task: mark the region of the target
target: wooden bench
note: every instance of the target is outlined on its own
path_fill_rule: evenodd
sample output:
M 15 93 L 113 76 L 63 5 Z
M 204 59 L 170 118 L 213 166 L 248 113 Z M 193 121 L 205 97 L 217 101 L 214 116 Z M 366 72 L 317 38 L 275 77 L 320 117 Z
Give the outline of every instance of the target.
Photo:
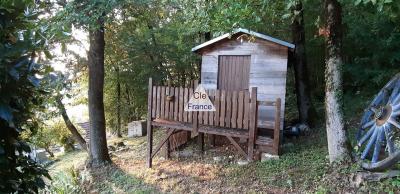
M 257 106 L 265 102 L 257 102 L 257 88 L 251 88 L 251 92 L 247 91 L 206 90 L 210 99 L 217 111 L 213 112 L 190 112 L 184 111 L 184 107 L 189 100 L 197 86 L 197 81 L 190 87 L 154 86 L 150 77 L 149 81 L 147 125 L 148 143 L 148 159 L 147 163 L 148 167 L 152 167 L 152 160 L 156 153 L 158 153 L 163 145 L 167 144 L 167 156 L 169 153 L 169 140 L 172 135 L 179 133 L 188 133 L 188 139 L 191 136 L 198 136 L 201 148 L 203 150 L 204 138 L 204 134 L 218 135 L 226 137 L 229 141 L 238 151 L 242 155 L 249 160 L 253 160 L 256 142 L 261 140 L 256 140 L 257 126 Z M 167 129 L 166 134 L 160 141 L 157 146 L 153 149 L 153 127 L 159 127 Z M 247 150 L 242 147 L 234 138 L 241 138 L 247 140 Z M 279 147 L 279 139 L 274 138 L 273 142 L 278 141 L 278 146 L 271 144 L 273 148 Z M 274 126 L 277 128 L 279 134 L 279 124 Z M 274 137 L 279 137 L 279 135 L 274 135 Z M 277 117 L 278 122 L 280 117 Z

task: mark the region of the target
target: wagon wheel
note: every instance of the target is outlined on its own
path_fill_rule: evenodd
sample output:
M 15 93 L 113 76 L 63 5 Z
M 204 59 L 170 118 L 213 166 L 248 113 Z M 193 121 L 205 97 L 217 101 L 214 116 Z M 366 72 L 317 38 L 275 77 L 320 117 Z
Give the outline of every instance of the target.
M 361 160 L 361 164 L 364 169 L 374 171 L 378 171 L 386 169 L 397 163 L 400 159 L 400 123 L 399 119 L 400 113 L 400 74 L 397 74 L 393 79 L 389 81 L 381 91 L 376 96 L 370 105 L 366 110 L 362 118 L 360 127 L 356 136 L 357 140 L 356 150 L 360 151 L 359 156 Z

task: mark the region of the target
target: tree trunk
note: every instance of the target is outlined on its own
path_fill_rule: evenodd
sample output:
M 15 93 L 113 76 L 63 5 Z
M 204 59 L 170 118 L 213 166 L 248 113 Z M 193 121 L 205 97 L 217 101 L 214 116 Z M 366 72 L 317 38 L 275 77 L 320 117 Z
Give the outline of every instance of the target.
M 103 21 L 98 20 L 101 27 L 95 30 L 90 30 L 89 33 L 90 45 L 88 55 L 89 77 L 89 89 L 88 93 L 89 101 L 89 108 L 90 130 L 90 158 L 89 165 L 94 167 L 102 165 L 111 161 L 109 155 L 107 145 L 105 122 L 104 105 L 103 99 L 104 79 L 104 51 L 105 47 L 104 32 L 104 25 Z
M 325 76 L 326 86 L 325 90 L 326 94 L 325 104 L 326 112 L 326 122 L 328 145 L 329 157 L 331 162 L 340 160 L 349 156 L 349 153 L 347 149 L 346 129 L 343 117 L 343 99 L 342 76 L 342 69 L 343 63 L 341 54 L 342 34 L 341 7 L 340 3 L 336 0 L 325 0 L 326 28 L 327 32 L 326 39 L 326 69 Z
M 310 92 L 308 72 L 307 66 L 305 46 L 305 34 L 304 25 L 303 6 L 301 0 L 298 0 L 292 9 L 292 13 L 295 14 L 291 27 L 292 31 L 293 41 L 296 46 L 294 52 L 294 65 L 295 79 L 295 83 L 297 98 L 297 104 L 300 122 L 313 126 L 315 120 L 314 117 L 316 116 L 314 108 L 311 101 Z
M 122 137 L 121 130 L 121 91 L 120 78 L 120 74 L 119 67 L 116 68 L 117 78 L 117 137 Z
M 66 125 L 68 129 L 71 133 L 73 137 L 85 151 L 87 151 L 87 145 L 85 140 L 78 131 L 77 129 L 71 121 L 68 115 L 67 114 L 64 104 L 63 104 L 60 96 L 57 96 L 56 99 L 57 106 L 61 114 Z

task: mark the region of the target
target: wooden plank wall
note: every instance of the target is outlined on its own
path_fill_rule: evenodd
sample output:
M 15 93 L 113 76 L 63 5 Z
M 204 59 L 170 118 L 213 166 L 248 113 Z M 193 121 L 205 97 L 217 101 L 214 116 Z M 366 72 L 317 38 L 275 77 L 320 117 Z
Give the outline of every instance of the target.
M 232 37 L 232 39 L 218 43 L 214 47 L 204 50 L 202 54 L 201 81 L 202 85 L 207 89 L 217 89 L 218 79 L 218 61 L 220 55 L 251 55 L 250 75 L 249 84 L 249 88 L 254 87 L 258 88 L 257 100 L 261 101 L 273 101 L 278 98 L 282 99 L 281 113 L 281 129 L 283 129 L 284 112 L 285 106 L 286 84 L 288 50 L 288 48 L 269 41 L 261 40 L 256 38 L 254 42 L 243 41 L 242 43 L 235 38 L 237 37 Z M 269 128 L 274 127 L 274 119 L 275 111 L 273 107 L 261 106 L 260 105 L 258 113 L 258 127 L 265 127 Z

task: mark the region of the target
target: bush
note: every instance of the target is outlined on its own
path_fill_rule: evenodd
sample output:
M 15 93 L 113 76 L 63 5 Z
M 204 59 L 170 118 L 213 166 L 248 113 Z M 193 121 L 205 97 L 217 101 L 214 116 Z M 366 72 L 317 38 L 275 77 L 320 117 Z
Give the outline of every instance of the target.
M 67 172 L 60 172 L 54 176 L 53 177 L 53 181 L 52 179 L 51 184 L 47 185 L 45 189 L 40 191 L 40 193 L 64 194 L 71 193 L 81 194 L 86 193 L 83 185 L 86 180 L 87 182 L 88 177 L 86 173 L 81 173 L 73 167 L 70 167 Z
M 45 149 L 52 158 L 54 155 L 51 150 L 51 146 L 59 145 L 64 147 L 64 151 L 68 152 L 74 150 L 74 141 L 71 134 L 62 119 L 55 119 L 47 124 L 41 124 L 40 128 L 35 134 L 29 131 L 25 131 L 21 136 L 27 141 L 40 148 Z

